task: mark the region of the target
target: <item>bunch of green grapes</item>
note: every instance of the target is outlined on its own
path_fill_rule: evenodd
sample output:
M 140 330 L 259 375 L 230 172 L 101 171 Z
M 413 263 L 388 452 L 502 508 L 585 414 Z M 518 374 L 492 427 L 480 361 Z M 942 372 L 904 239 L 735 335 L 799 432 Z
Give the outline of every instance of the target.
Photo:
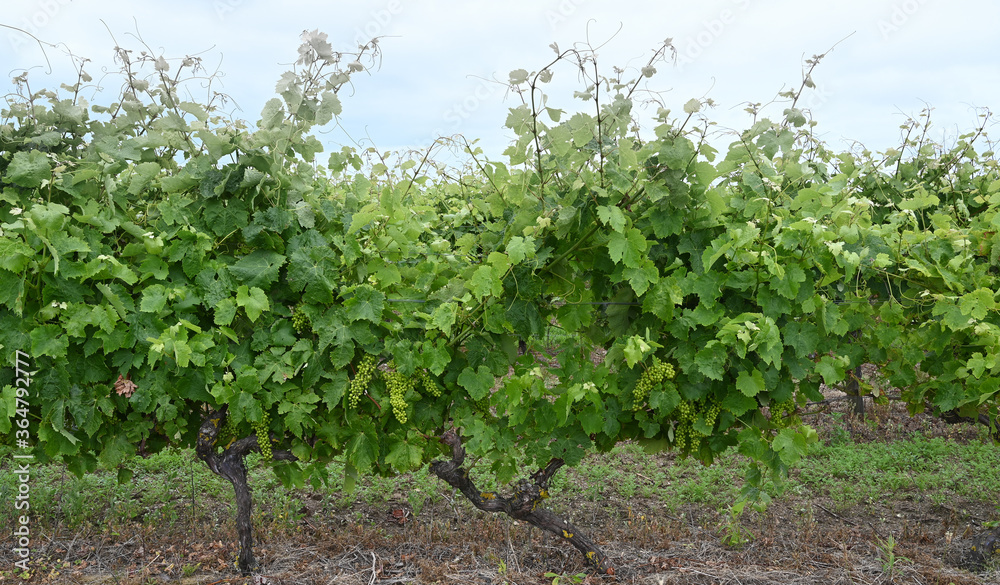
M 264 410 L 261 422 L 251 423 L 252 427 L 256 434 L 258 443 L 262 456 L 266 461 L 272 459 L 272 448 L 269 433 L 269 426 L 270 416 L 268 412 Z
M 710 428 L 714 428 L 716 422 L 721 411 L 721 406 L 716 400 L 706 399 L 702 412 L 705 419 L 706 425 Z
M 376 356 L 369 354 L 365 354 L 357 365 L 355 376 L 350 383 L 348 391 L 348 404 L 350 409 L 356 409 L 360 401 L 362 395 L 368 387 L 376 370 L 377 363 Z
M 409 378 L 398 372 L 394 371 L 387 371 L 382 373 L 383 378 L 389 391 L 390 401 L 395 417 L 400 424 L 404 424 L 408 421 L 407 414 L 407 405 L 405 399 L 406 393 L 413 388 L 413 383 Z
M 297 333 L 301 334 L 305 332 L 310 332 L 312 328 L 310 317 L 304 313 L 302 309 L 302 302 L 294 308 L 292 315 L 292 323 Z
M 679 422 L 674 428 L 674 448 L 682 455 L 694 452 L 701 448 L 702 434 L 695 431 L 690 422 Z
M 700 448 L 702 440 L 702 436 L 700 434 L 693 432 L 693 428 L 688 431 L 690 440 L 690 444 L 688 448 L 688 453 L 696 453 Z
M 692 423 L 696 418 L 695 405 L 690 401 L 682 399 L 677 406 L 678 420 L 680 422 Z
M 237 437 L 237 426 L 233 417 L 227 415 L 225 424 L 219 432 L 216 438 L 216 445 L 222 445 L 224 449 L 227 449 Z
M 695 428 L 694 424 L 698 419 L 700 413 L 706 425 L 710 429 L 714 427 L 721 412 L 721 406 L 716 400 L 709 398 L 695 402 L 681 399 L 677 407 L 677 422 L 674 429 L 674 448 L 683 453 L 694 453 L 698 451 L 704 438 L 710 435 Z
M 802 421 L 796 414 L 797 409 L 794 396 L 782 402 L 778 403 L 772 403 L 770 407 L 770 418 L 772 423 L 779 428 L 784 428 L 797 425 Z
M 701 434 L 694 431 L 693 424 L 697 418 L 696 405 L 690 401 L 682 399 L 676 408 L 677 412 L 677 422 L 674 428 L 674 447 L 677 451 L 682 453 L 693 452 L 700 448 Z
M 674 441 L 673 448 L 682 455 L 695 452 L 699 449 L 703 436 L 699 433 L 697 433 L 690 422 L 678 422 L 674 429 Z
M 437 383 L 425 369 L 418 369 L 416 373 L 425 391 L 435 397 L 440 397 L 442 394 L 441 388 Z
M 674 428 L 674 442 L 673 447 L 679 452 L 683 452 L 685 448 L 688 437 L 691 436 L 691 425 L 687 422 L 678 422 Z
M 649 395 L 653 388 L 661 384 L 665 380 L 673 379 L 675 375 L 675 371 L 673 365 L 669 363 L 663 362 L 654 356 L 652 366 L 644 371 L 633 390 L 635 402 L 635 409 L 639 410 L 642 404 Z

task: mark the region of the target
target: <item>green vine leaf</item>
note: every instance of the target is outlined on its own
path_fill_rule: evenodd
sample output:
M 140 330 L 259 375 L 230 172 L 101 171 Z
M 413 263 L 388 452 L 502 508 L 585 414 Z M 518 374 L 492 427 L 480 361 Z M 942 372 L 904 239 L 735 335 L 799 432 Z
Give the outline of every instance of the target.
M 11 183 L 26 188 L 38 188 L 51 177 L 51 166 L 48 157 L 43 153 L 36 150 L 15 152 L 6 170 L 5 179 Z
M 270 303 L 264 291 L 256 287 L 249 287 L 242 285 L 237 288 L 236 302 L 237 306 L 244 308 L 248 317 L 252 322 L 257 320 L 263 312 L 270 310 Z

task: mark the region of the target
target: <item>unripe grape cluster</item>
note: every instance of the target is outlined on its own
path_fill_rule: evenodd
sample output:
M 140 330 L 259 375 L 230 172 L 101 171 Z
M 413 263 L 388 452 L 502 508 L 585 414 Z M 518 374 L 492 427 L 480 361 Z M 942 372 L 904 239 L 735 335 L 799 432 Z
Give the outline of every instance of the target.
M 682 422 L 692 422 L 695 418 L 695 406 L 691 401 L 681 400 L 677 407 L 678 415 L 678 420 Z
M 440 397 L 442 393 L 440 386 L 438 384 L 425 369 L 418 369 L 416 373 L 420 382 L 421 382 L 422 386 L 427 393 L 435 397 Z
M 674 447 L 677 451 L 682 452 L 686 450 L 695 450 L 698 439 L 693 432 L 692 423 L 695 419 L 694 405 L 690 401 L 683 400 L 677 405 L 678 420 L 674 430 Z
M 794 413 L 798 410 L 795 403 L 794 396 L 782 402 L 778 403 L 772 403 L 770 407 L 770 420 L 776 427 L 781 428 L 798 425 L 802 420 Z
M 683 454 L 688 443 L 687 440 L 689 435 L 691 435 L 691 429 L 690 424 L 678 423 L 674 429 L 674 449 Z
M 665 362 L 654 356 L 652 366 L 644 371 L 634 387 L 633 392 L 635 403 L 635 409 L 639 410 L 644 401 L 646 400 L 653 388 L 663 383 L 663 381 L 673 379 L 675 375 L 675 371 L 672 364 Z
M 413 383 L 411 379 L 396 371 L 386 371 L 381 373 L 389 391 L 390 399 L 390 403 L 397 421 L 401 424 L 405 424 L 408 420 L 407 413 L 407 404 L 405 400 L 406 393 L 413 388 Z
M 268 412 L 264 411 L 260 422 L 251 423 L 252 427 L 256 434 L 259 447 L 264 460 L 271 460 L 272 456 L 272 448 L 269 433 L 269 426 L 270 416 Z
M 716 422 L 721 411 L 721 405 L 717 402 L 710 399 L 704 407 L 703 411 L 707 426 L 713 428 L 714 428 Z
M 230 416 L 226 416 L 226 421 L 216 438 L 216 445 L 221 445 L 227 449 L 236 438 L 237 434 L 237 427 L 234 418 Z
M 358 363 L 354 378 L 351 380 L 348 391 L 348 405 L 350 409 L 356 409 L 360 401 L 361 396 L 367 389 L 376 370 L 377 363 L 376 356 L 369 354 L 365 354 Z
M 674 429 L 674 448 L 678 451 L 684 453 L 698 452 L 704 437 L 709 436 L 694 428 L 694 423 L 698 420 L 699 412 L 704 419 L 707 427 L 714 428 L 722 407 L 716 400 L 708 398 L 694 402 L 683 400 L 677 405 L 677 423 Z
M 311 320 L 304 312 L 302 309 L 302 305 L 301 303 L 295 307 L 292 314 L 292 323 L 297 333 L 301 334 L 305 332 L 310 332 L 312 328 Z

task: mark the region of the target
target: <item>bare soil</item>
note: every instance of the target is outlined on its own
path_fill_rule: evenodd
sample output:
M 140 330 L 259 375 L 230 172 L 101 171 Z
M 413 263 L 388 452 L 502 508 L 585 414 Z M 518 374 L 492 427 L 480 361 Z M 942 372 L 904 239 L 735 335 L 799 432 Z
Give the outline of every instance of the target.
M 892 583 L 976 585 L 1000 583 L 999 571 L 969 566 L 967 552 L 972 538 L 997 514 L 996 502 L 955 499 L 938 506 L 924 498 L 890 499 L 895 505 L 872 502 L 855 509 L 840 509 L 822 497 L 786 495 L 774 501 L 764 514 L 749 512 L 741 518 L 747 541 L 739 546 L 724 546 L 721 511 L 692 505 L 667 513 L 660 502 L 639 498 L 573 502 L 572 521 L 600 544 L 615 564 L 614 575 L 594 575 L 577 551 L 541 531 L 506 518 L 477 512 L 457 495 L 425 506 L 417 516 L 411 513 L 405 494 L 396 493 L 390 501 L 373 505 L 359 502 L 332 510 L 317 493 L 306 497 L 301 520 L 294 528 L 262 533 L 256 548 L 261 575 L 241 578 L 232 568 L 236 553 L 232 527 L 197 526 L 194 530 L 160 530 L 137 522 L 135 530 L 93 528 L 89 533 L 49 535 L 33 552 L 42 569 L 26 581 L 4 569 L 0 582 L 120 584 L 181 583 L 195 585 L 231 583 L 316 584 L 605 584 L 871 584 Z M 966 441 L 982 440 L 982 433 L 971 425 L 948 425 L 927 415 L 909 416 L 902 405 L 869 407 L 868 421 L 853 419 L 848 402 L 835 397 L 828 409 L 843 413 L 836 429 L 858 442 L 903 440 L 916 432 Z M 832 416 L 820 415 L 808 420 L 824 438 L 834 432 Z M 0 551 L 0 568 L 8 569 L 13 560 L 9 549 Z M 885 541 L 895 537 L 894 560 L 887 557 Z M 665 465 L 674 456 L 663 454 Z

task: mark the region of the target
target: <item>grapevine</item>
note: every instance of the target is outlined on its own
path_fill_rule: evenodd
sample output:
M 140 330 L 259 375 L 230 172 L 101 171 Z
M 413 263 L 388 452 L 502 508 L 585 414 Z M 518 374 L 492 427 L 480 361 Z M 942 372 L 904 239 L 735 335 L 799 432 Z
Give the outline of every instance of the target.
M 367 389 L 376 370 L 376 356 L 369 354 L 365 354 L 361 359 L 357 366 L 355 376 L 351 381 L 348 392 L 348 404 L 350 409 L 357 409 L 361 396 Z
M 634 388 L 633 393 L 635 401 L 635 409 L 639 410 L 642 404 L 649 395 L 652 389 L 661 384 L 665 380 L 673 379 L 675 375 L 675 371 L 672 364 L 665 362 L 654 356 L 653 361 L 653 365 L 644 371 Z
M 804 434 L 774 443 L 774 429 L 800 425 L 794 399 L 767 402 L 774 385 L 795 385 L 800 404 L 820 398 L 820 384 L 838 382 L 849 363 L 878 363 L 912 407 L 950 410 L 960 403 L 995 408 L 996 331 L 1000 324 L 996 263 L 997 157 L 978 153 L 969 143 L 935 158 L 923 147 L 913 159 L 893 158 L 895 181 L 882 181 L 879 157 L 835 155 L 800 127 L 801 111 L 790 107 L 787 121 L 760 120 L 718 164 L 691 128 L 665 126 L 645 143 L 629 136 L 631 93 L 615 97 L 615 108 L 551 125 L 526 103 L 510 117 L 515 140 L 508 162 L 489 161 L 457 182 L 415 170 L 400 190 L 397 169 L 372 170 L 350 146 L 317 162 L 314 131 L 340 111 L 336 88 L 350 76 L 324 77 L 326 37 L 308 32 L 298 71 L 288 72 L 254 132 L 191 101 L 172 113 L 181 119 L 160 125 L 162 106 L 128 94 L 130 113 L 113 125 L 73 113 L 54 93 L 25 98 L 3 110 L 0 225 L 0 348 L 31 347 L 42 388 L 76 383 L 71 406 L 102 404 L 39 419 L 51 451 L 83 462 L 189 436 L 206 409 L 255 401 L 284 414 L 270 426 L 267 415 L 251 425 L 264 458 L 272 458 L 270 432 L 323 463 L 341 455 L 357 469 L 402 470 L 426 461 L 435 451 L 416 440 L 454 422 L 474 452 L 504 474 L 514 473 L 514 442 L 537 456 L 578 461 L 589 448 L 643 436 L 656 446 L 705 457 L 749 438 L 774 471 L 800 455 Z M 369 393 L 380 355 L 393 355 L 416 375 L 384 374 L 394 416 L 357 416 L 362 395 Z M 544 334 L 552 326 L 565 332 L 556 368 L 531 352 L 519 355 L 510 341 Z M 248 429 L 228 418 L 199 456 L 208 461 Z M 684 399 L 661 421 L 649 415 L 677 399 L 677 386 L 702 399 Z M 105 397 L 115 378 L 131 381 L 137 396 Z M 94 148 L 148 135 L 151 148 Z M 0 434 L 9 437 L 14 412 L 0 399 Z M 164 95 L 181 94 L 176 77 L 156 74 Z M 122 427 L 134 414 L 155 416 L 156 425 Z M 413 420 L 406 399 L 416 387 L 424 398 Z M 287 476 L 324 474 L 324 465 L 307 465 Z M 76 437 L 53 427 L 56 422 L 89 431 Z M 845 169 L 834 185 L 819 169 Z M 642 372 L 632 360 L 653 354 Z M 31 137 L 45 137 L 44 151 Z

